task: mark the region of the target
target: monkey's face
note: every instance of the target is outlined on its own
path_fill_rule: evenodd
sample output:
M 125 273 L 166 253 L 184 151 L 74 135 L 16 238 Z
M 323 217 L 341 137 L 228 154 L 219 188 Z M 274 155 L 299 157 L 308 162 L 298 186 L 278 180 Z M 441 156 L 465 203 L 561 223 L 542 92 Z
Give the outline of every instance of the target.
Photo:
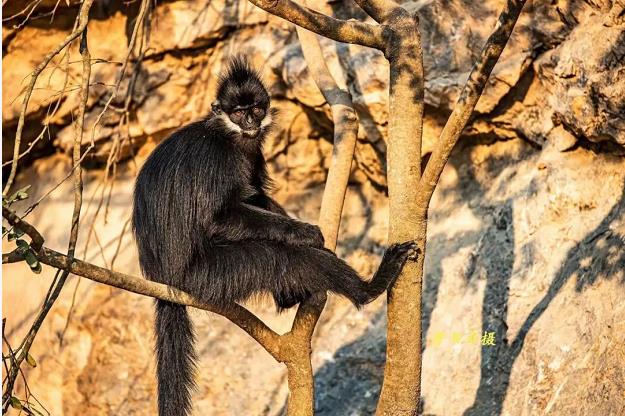
M 236 136 L 247 140 L 256 139 L 260 139 L 266 133 L 272 122 L 272 115 L 273 111 L 269 107 L 269 101 L 261 102 L 263 101 L 250 104 L 229 106 L 228 104 L 224 105 L 220 103 L 213 104 L 213 113 L 222 120 L 224 125 L 231 133 L 235 133 Z
M 230 121 L 239 128 L 240 134 L 245 137 L 252 138 L 257 138 L 265 126 L 271 121 L 267 111 L 268 104 L 258 103 L 245 106 L 236 106 L 226 113 Z
M 256 72 L 250 68 L 245 61 L 235 60 L 230 66 L 227 73 L 223 76 L 217 91 L 217 99 L 213 104 L 213 114 L 221 119 L 227 129 L 238 137 L 249 140 L 261 138 L 266 132 L 272 121 L 272 112 L 269 107 L 270 99 L 267 91 Z

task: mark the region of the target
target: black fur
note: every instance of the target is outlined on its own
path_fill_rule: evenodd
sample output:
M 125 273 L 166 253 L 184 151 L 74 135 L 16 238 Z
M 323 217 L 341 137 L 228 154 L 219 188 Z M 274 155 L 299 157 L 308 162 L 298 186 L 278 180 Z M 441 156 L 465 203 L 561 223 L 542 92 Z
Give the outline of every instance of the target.
M 262 152 L 262 144 L 269 126 L 255 115 L 270 114 L 269 97 L 257 74 L 242 60 L 234 60 L 220 83 L 212 114 L 205 119 L 181 128 L 160 144 L 149 157 L 138 176 L 134 197 L 133 228 L 138 246 L 140 263 L 144 274 L 148 279 L 176 287 L 222 309 L 260 293 L 271 293 L 279 309 L 290 308 L 315 293 L 330 291 L 348 298 L 357 306 L 370 302 L 386 290 L 393 283 L 409 255 L 415 253 L 415 244 L 409 243 L 391 246 L 385 254 L 379 269 L 370 282 L 363 281 L 351 267 L 323 247 L 323 238 L 318 227 L 288 217 L 282 207 L 267 195 L 269 181 Z M 156 324 L 159 395 L 159 415 L 164 416 L 182 416 L 190 413 L 194 371 L 193 330 L 185 307 L 157 300 Z M 241 108 L 253 112 L 235 120 L 248 119 L 233 126 L 231 112 Z
M 195 366 L 194 335 L 191 320 L 184 306 L 164 301 L 156 300 L 156 354 L 158 381 L 159 415 L 185 415 L 191 408 L 191 393 L 195 386 L 194 376 L 195 372 Z

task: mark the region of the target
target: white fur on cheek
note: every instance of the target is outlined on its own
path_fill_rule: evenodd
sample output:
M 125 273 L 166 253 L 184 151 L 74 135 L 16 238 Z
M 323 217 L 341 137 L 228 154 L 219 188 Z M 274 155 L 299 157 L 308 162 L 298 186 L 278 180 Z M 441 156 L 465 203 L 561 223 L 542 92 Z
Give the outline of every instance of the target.
M 262 128 L 268 127 L 272 122 L 272 116 L 270 112 L 268 112 L 265 118 L 262 120 L 261 125 Z
M 231 121 L 229 117 L 224 113 L 223 113 L 218 116 L 222 121 L 223 121 L 225 126 L 230 130 L 238 134 L 242 134 L 242 129 L 238 125 Z

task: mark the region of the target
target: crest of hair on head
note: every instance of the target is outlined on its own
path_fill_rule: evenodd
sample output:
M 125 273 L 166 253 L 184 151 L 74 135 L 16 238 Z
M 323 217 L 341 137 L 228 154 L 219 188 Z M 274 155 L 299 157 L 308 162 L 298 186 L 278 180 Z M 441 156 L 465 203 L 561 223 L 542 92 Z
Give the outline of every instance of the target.
M 260 75 L 257 70 L 252 67 L 249 62 L 244 56 L 239 55 L 230 59 L 226 70 L 221 74 L 218 84 L 217 93 L 218 97 L 229 84 L 237 87 L 241 87 L 251 82 L 250 81 L 263 85 Z

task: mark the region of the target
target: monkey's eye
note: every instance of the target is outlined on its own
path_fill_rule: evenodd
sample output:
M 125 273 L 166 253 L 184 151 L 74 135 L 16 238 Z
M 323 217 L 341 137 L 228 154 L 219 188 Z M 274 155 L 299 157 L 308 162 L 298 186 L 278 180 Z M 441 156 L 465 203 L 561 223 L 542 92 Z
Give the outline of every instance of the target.
M 237 118 L 241 118 L 243 114 L 243 111 L 241 110 L 237 110 L 233 112 L 232 115 L 233 116 Z
M 264 110 L 260 107 L 257 106 L 253 107 L 253 112 L 255 116 L 260 117 L 264 116 Z

